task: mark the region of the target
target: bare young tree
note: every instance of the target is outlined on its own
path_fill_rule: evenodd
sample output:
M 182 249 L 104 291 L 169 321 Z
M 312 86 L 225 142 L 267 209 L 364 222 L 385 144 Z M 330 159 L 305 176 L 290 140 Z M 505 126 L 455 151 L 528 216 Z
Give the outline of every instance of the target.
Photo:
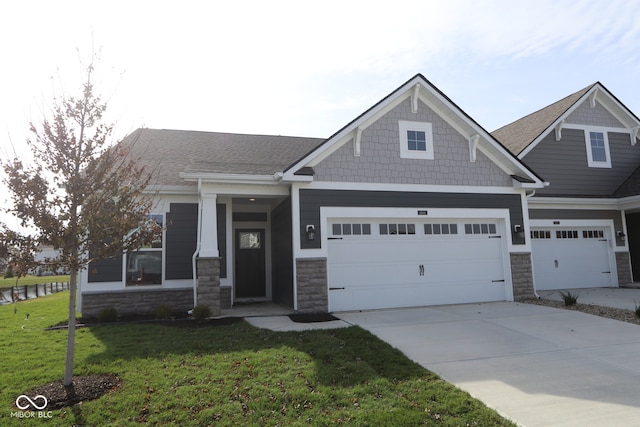
M 4 181 L 11 194 L 13 205 L 6 210 L 17 217 L 24 230 L 30 230 L 31 239 L 43 245 L 51 245 L 60 252 L 56 258 L 48 261 L 56 268 L 64 268 L 70 272 L 70 288 L 67 351 L 63 383 L 66 387 L 72 384 L 75 340 L 77 285 L 78 272 L 87 267 L 89 262 L 119 255 L 124 251 L 135 250 L 150 242 L 157 231 L 155 224 L 146 220 L 152 207 L 152 198 L 145 190 L 151 177 L 129 154 L 129 146 L 121 141 L 115 143 L 112 138 L 113 126 L 103 122 L 106 105 L 94 91 L 93 73 L 96 59 L 93 55 L 89 65 L 84 67 L 84 80 L 78 95 L 55 98 L 49 112 L 41 122 L 30 123 L 31 138 L 26 141 L 33 155 L 28 161 L 19 158 L 3 161 L 2 166 L 6 175 Z

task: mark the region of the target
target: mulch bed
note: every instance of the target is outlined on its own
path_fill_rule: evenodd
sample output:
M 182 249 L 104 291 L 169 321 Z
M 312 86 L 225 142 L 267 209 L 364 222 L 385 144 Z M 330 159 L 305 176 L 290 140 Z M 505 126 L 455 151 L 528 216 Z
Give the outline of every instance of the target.
M 326 313 L 312 313 L 300 314 L 296 313 L 294 314 L 290 314 L 289 317 L 293 322 L 300 323 L 325 322 L 329 321 L 340 320 L 339 319 L 330 314 Z
M 601 306 L 598 305 L 577 303 L 573 305 L 567 306 L 561 301 L 542 299 L 531 299 L 523 301 L 523 302 L 536 305 L 541 305 L 551 307 L 583 312 L 589 314 L 629 323 L 640 325 L 640 317 L 637 316 L 634 310 L 629 310 L 617 308 Z
M 115 390 L 120 386 L 121 382 L 118 377 L 111 375 L 90 375 L 88 376 L 79 376 L 73 377 L 72 384 L 67 387 L 64 386 L 62 380 L 39 386 L 25 393 L 28 396 L 34 396 L 41 395 L 47 398 L 48 403 L 46 409 L 47 411 L 75 405 L 82 402 L 96 399 L 111 391 Z

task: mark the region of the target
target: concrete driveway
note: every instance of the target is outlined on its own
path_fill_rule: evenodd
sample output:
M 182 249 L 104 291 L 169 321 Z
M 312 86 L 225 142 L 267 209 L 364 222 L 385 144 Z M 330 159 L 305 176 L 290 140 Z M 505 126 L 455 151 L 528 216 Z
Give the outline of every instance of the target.
M 402 351 L 413 360 L 474 396 L 506 417 L 523 426 L 623 426 L 640 425 L 640 326 L 561 309 L 510 302 L 491 303 L 340 313 L 336 315 L 348 323 L 361 326 Z

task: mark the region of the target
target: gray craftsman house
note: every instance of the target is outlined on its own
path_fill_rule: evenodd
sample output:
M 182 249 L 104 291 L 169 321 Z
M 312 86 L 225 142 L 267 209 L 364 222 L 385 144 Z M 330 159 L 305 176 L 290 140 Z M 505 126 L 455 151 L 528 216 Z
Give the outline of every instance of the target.
M 92 264 L 81 278 L 80 305 L 84 317 L 95 315 L 103 308 L 114 306 L 120 313 L 150 311 L 161 304 L 185 311 L 199 304 L 209 305 L 215 313 L 243 302 L 273 301 L 301 312 L 321 312 L 491 301 L 510 301 L 534 296 L 536 283 L 551 283 L 546 275 L 555 273 L 543 262 L 547 249 L 538 245 L 550 241 L 560 246 L 564 241 L 599 242 L 606 246 L 612 273 L 605 287 L 631 281 L 629 236 L 633 216 L 624 204 L 635 202 L 633 191 L 640 152 L 634 141 L 639 120 L 598 84 L 570 97 L 573 101 L 553 110 L 556 117 L 524 135 L 517 121 L 491 135 L 419 73 L 327 139 L 148 129 L 139 129 L 126 138 L 130 153 L 154 171 L 152 186 L 157 202 L 153 218 L 164 226 L 163 236 L 150 247 Z M 592 126 L 600 118 L 606 120 L 599 132 L 605 135 L 610 172 L 619 178 L 607 180 L 589 175 L 595 168 L 586 163 L 576 171 L 587 174 L 579 180 L 594 194 L 580 193 L 567 167 L 545 168 L 558 150 L 581 136 L 582 155 L 591 145 L 576 126 Z M 592 150 L 588 162 L 602 162 L 601 152 Z M 570 264 L 563 258 L 557 258 L 558 271 Z
M 632 282 L 632 277 L 640 277 L 640 145 L 637 140 L 640 120 L 600 83 L 596 83 L 498 130 L 493 133 L 510 151 L 548 181 L 548 185 L 528 198 L 531 246 L 533 255 L 535 285 L 538 290 L 615 286 Z

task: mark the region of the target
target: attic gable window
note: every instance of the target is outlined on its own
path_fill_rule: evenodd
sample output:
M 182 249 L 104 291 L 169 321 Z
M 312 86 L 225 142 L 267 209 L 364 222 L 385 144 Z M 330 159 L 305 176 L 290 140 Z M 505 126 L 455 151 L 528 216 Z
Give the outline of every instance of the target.
M 427 159 L 434 159 L 433 145 L 432 124 L 425 122 L 399 121 L 400 158 Z
M 607 133 L 599 130 L 585 129 L 585 139 L 587 155 L 588 166 L 596 168 L 611 168 L 611 163 L 608 138 Z

